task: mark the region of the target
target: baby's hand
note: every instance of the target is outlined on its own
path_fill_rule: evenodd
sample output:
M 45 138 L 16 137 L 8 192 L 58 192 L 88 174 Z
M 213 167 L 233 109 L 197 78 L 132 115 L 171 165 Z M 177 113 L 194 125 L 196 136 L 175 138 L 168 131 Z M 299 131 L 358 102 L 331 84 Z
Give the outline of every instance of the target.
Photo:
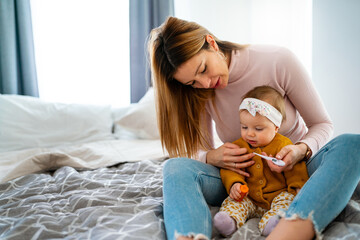
M 230 190 L 230 194 L 229 196 L 233 199 L 237 201 L 241 201 L 247 194 L 249 192 L 245 191 L 247 192 L 242 192 L 241 189 L 242 184 L 240 183 L 237 183 L 233 184 L 233 185 Z M 246 185 L 242 186 L 245 188 L 246 186 L 246 190 L 248 190 Z

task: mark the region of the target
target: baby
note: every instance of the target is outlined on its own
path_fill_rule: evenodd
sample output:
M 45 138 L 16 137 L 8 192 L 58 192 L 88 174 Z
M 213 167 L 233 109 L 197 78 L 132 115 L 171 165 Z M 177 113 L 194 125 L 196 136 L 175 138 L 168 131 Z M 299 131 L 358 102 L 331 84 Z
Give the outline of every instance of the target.
M 239 174 L 230 170 L 221 169 L 220 172 L 223 183 L 229 195 L 223 202 L 219 212 L 214 216 L 214 225 L 222 235 L 227 236 L 232 234 L 245 223 L 246 220 L 253 217 L 261 217 L 259 228 L 263 235 L 267 236 L 273 229 L 279 221 L 278 213 L 282 210 L 286 210 L 289 206 L 297 193 L 307 180 L 308 176 L 306 166 L 304 161 L 297 163 L 292 170 L 279 173 L 271 171 L 269 165 L 273 163 L 256 155 L 252 158 L 256 163 L 245 169 L 251 176 L 246 178 Z M 256 153 L 274 157 L 284 146 L 292 144 L 291 140 L 278 133 L 282 121 L 285 120 L 285 103 L 281 94 L 271 87 L 262 86 L 257 87 L 246 94 L 239 108 L 240 121 L 241 127 L 241 138 L 235 141 L 234 144 L 247 149 L 249 153 Z M 241 185 L 247 185 L 249 192 L 242 200 Z

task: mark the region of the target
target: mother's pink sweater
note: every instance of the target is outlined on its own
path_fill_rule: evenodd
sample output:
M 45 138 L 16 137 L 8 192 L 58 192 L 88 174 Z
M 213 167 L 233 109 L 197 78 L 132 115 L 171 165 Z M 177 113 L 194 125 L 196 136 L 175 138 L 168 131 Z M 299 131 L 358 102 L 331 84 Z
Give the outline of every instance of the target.
M 301 141 L 305 143 L 311 148 L 313 155 L 324 145 L 328 142 L 333 133 L 333 125 L 319 95 L 305 69 L 293 53 L 284 48 L 275 46 L 255 45 L 250 45 L 249 47 L 232 52 L 231 61 L 229 68 L 229 82 L 227 87 L 223 89 L 215 90 L 215 101 L 219 117 L 216 113 L 214 106 L 209 102 L 206 107 L 206 113 L 215 121 L 217 133 L 222 142 L 233 142 L 241 137 L 240 132 L 241 131 L 238 110 L 241 101 L 244 95 L 250 90 L 257 86 L 266 85 L 270 86 L 278 90 L 285 97 L 286 111 L 286 121 L 282 123 L 279 133 L 289 138 L 294 143 Z M 201 151 L 199 154 L 199 160 L 206 162 L 206 152 Z M 210 118 L 208 118 L 207 126 L 211 133 L 212 125 Z M 212 144 L 214 139 L 209 139 Z

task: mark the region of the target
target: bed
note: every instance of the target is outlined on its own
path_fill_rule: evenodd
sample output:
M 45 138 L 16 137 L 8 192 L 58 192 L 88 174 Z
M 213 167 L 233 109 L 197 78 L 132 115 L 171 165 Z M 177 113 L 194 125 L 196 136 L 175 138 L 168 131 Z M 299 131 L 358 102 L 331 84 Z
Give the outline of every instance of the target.
M 150 90 L 138 103 L 125 107 L 120 107 L 49 103 L 31 97 L 8 95 L 0 95 L 0 239 L 166 239 L 162 209 L 162 167 L 168 158 L 161 146 L 156 128 L 155 110 L 152 91 Z M 324 239 L 360 239 L 360 186 L 359 186 L 345 209 L 328 227 L 324 233 Z M 229 239 L 263 239 L 257 227 L 259 219 L 250 220 Z M 217 232 L 213 229 L 213 239 L 224 239 Z M 213 215 L 218 211 L 217 207 L 209 206 Z

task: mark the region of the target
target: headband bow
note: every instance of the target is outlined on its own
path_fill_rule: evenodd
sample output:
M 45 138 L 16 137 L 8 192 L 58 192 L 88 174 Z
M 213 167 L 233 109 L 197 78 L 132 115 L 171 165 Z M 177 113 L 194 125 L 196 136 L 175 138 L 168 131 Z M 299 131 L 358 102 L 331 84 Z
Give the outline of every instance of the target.
M 246 109 L 251 115 L 255 117 L 256 113 L 258 113 L 266 117 L 271 121 L 278 127 L 280 127 L 282 120 L 282 114 L 274 107 L 266 102 L 253 98 L 245 98 L 242 102 L 239 108 L 239 110 L 244 109 Z

